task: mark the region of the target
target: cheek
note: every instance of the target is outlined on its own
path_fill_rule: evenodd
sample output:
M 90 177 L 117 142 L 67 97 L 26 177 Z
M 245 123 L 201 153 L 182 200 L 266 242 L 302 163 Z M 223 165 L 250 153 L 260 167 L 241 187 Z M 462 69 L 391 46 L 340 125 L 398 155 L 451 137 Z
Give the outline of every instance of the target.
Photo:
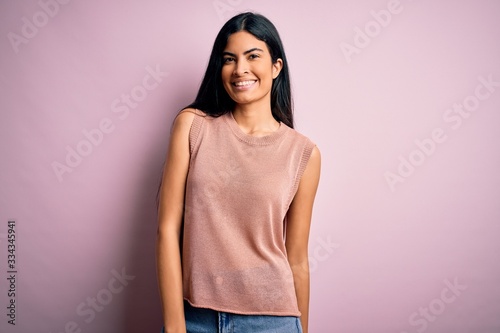
M 266 66 L 265 68 L 261 68 L 259 72 L 259 76 L 263 84 L 267 85 L 265 86 L 272 85 L 273 79 L 273 75 L 272 70 L 271 70 Z
M 221 77 L 223 80 L 224 81 L 228 80 L 230 77 L 230 72 L 227 67 L 228 66 L 223 66 L 221 72 Z
M 231 85 L 230 80 L 231 82 L 231 75 L 227 75 L 229 74 L 223 70 L 221 73 L 221 77 L 222 85 L 226 91 L 228 90 L 230 85 Z
M 262 64 L 257 70 L 260 76 L 263 80 L 273 80 L 273 69 L 268 66 L 268 64 Z
M 231 69 L 227 67 L 223 67 L 221 73 L 221 77 L 222 85 L 224 89 L 227 93 L 230 93 L 231 81 L 232 75 L 232 71 Z

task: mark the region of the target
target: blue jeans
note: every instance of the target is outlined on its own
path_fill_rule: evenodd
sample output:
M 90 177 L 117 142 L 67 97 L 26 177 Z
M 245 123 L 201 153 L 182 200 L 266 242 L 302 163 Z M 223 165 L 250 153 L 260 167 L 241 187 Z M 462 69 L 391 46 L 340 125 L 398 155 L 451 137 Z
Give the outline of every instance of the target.
M 184 308 L 186 323 L 187 333 L 302 333 L 301 323 L 299 317 L 291 316 L 255 315 L 244 315 L 217 311 L 210 309 L 192 307 L 187 301 L 184 301 Z

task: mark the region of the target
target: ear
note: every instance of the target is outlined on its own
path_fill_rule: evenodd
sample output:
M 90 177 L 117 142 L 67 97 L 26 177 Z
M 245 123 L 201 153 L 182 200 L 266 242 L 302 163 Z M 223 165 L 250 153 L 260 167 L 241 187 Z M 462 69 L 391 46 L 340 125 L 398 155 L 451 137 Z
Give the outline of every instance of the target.
M 281 58 L 278 58 L 273 64 L 273 79 L 276 79 L 280 73 L 283 66 L 283 62 Z

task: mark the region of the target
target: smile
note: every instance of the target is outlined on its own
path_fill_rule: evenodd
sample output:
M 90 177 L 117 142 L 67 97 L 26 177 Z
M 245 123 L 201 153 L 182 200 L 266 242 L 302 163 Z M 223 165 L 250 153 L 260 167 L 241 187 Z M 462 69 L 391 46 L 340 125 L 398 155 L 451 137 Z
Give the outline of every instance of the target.
M 250 86 L 256 82 L 256 80 L 248 80 L 250 81 L 233 82 L 232 84 L 237 87 L 246 87 Z

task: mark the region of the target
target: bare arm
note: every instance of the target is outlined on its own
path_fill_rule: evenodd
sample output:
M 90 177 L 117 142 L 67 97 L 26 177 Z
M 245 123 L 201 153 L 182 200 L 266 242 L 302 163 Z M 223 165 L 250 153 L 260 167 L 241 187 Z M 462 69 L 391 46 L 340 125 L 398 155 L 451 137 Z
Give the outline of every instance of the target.
M 157 274 L 161 299 L 162 303 L 165 332 L 186 333 L 184 313 L 181 260 L 180 239 L 184 205 L 185 186 L 190 158 L 189 145 L 189 133 L 192 122 L 195 116 L 192 112 L 183 111 L 176 118 L 172 129 L 166 162 L 164 168 L 160 192 L 158 218 L 157 246 L 156 250 L 157 256 Z
M 292 271 L 299 310 L 301 313 L 301 322 L 304 333 L 308 333 L 308 315 L 309 309 L 310 279 L 308 257 L 308 241 L 314 200 L 319 182 L 321 158 L 319 150 L 315 146 L 300 182 L 299 187 L 287 214 L 286 245 L 288 258 Z

